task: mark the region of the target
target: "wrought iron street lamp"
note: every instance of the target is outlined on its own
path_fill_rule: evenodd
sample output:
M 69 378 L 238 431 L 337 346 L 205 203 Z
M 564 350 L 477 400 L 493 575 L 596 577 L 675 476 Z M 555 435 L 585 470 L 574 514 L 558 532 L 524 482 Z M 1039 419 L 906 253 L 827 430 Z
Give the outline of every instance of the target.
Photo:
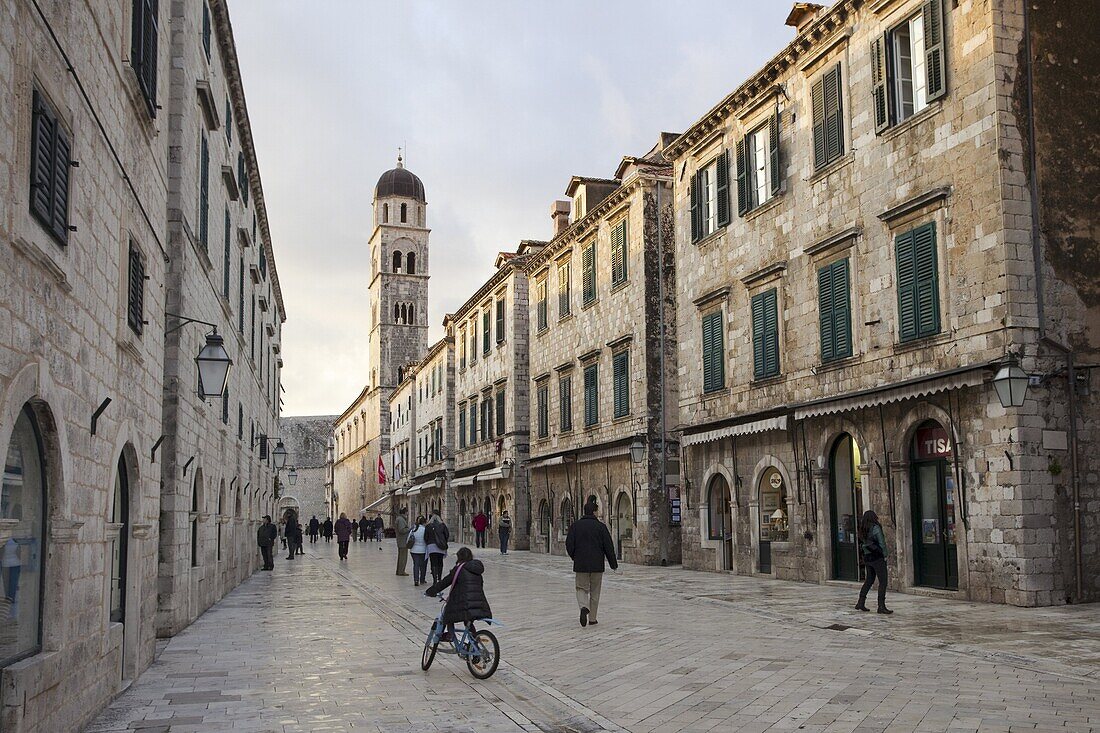
M 634 464 L 639 464 L 644 460 L 645 452 L 645 445 L 643 437 L 639 435 L 635 437 L 629 448 L 631 460 Z
M 501 476 L 504 480 L 508 480 L 511 477 L 514 466 L 514 462 L 509 458 L 501 462 L 500 469 Z
M 224 338 L 218 333 L 216 324 L 172 313 L 165 314 L 181 321 L 166 331 L 166 335 L 190 323 L 197 323 L 212 327 L 212 332 L 206 335 L 206 344 L 195 358 L 200 378 L 200 395 L 203 399 L 212 398 L 223 398 L 229 374 L 233 362 L 224 347 Z
M 286 464 L 288 454 L 283 442 L 280 438 L 272 454 L 276 469 L 281 470 Z
M 298 473 L 296 467 L 291 467 L 287 475 L 288 479 L 290 485 L 296 485 L 298 477 Z
M 993 380 L 993 385 L 1002 407 L 1019 407 L 1023 405 L 1029 380 L 1028 376 L 1019 366 L 1014 359 L 1000 367 Z

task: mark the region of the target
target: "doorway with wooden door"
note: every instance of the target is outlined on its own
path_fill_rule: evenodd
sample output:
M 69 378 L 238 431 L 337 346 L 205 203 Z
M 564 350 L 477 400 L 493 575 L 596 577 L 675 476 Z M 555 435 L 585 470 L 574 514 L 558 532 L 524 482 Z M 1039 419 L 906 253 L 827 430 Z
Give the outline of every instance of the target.
M 959 587 L 956 525 L 956 486 L 951 468 L 954 457 L 952 436 L 938 423 L 929 420 L 917 429 L 911 445 L 911 504 L 914 545 L 914 584 L 920 586 L 953 590 Z

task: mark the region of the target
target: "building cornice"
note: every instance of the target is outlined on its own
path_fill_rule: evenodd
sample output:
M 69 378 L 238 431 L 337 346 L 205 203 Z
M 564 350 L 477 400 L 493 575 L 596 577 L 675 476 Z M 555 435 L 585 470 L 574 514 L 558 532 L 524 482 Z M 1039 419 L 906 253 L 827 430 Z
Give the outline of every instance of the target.
M 458 309 L 450 317 L 453 321 L 460 322 L 467 316 L 469 312 L 480 307 L 482 300 L 491 293 L 514 272 L 524 272 L 524 264 L 532 255 L 516 255 L 502 264 L 494 274 Z

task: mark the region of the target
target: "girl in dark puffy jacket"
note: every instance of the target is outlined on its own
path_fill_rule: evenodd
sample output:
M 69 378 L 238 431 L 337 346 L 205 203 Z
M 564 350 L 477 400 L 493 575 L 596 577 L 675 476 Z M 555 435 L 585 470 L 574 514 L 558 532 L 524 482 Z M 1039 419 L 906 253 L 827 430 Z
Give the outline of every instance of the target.
M 456 564 L 449 573 L 425 591 L 425 595 L 433 597 L 449 587 L 450 589 L 444 612 L 443 621 L 448 627 L 442 641 L 454 640 L 454 627 L 456 622 L 468 623 L 473 621 L 492 617 L 492 613 L 483 589 L 483 578 L 484 566 L 482 562 L 473 558 L 472 551 L 467 547 L 461 547 L 456 554 Z

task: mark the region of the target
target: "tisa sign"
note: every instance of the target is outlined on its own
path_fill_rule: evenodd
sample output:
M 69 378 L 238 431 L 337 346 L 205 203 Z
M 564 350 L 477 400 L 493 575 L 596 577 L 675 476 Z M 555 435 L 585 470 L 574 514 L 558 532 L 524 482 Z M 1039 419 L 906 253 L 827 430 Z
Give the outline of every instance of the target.
M 914 439 L 914 460 L 931 460 L 952 457 L 952 441 L 947 431 L 938 426 L 918 430 Z

